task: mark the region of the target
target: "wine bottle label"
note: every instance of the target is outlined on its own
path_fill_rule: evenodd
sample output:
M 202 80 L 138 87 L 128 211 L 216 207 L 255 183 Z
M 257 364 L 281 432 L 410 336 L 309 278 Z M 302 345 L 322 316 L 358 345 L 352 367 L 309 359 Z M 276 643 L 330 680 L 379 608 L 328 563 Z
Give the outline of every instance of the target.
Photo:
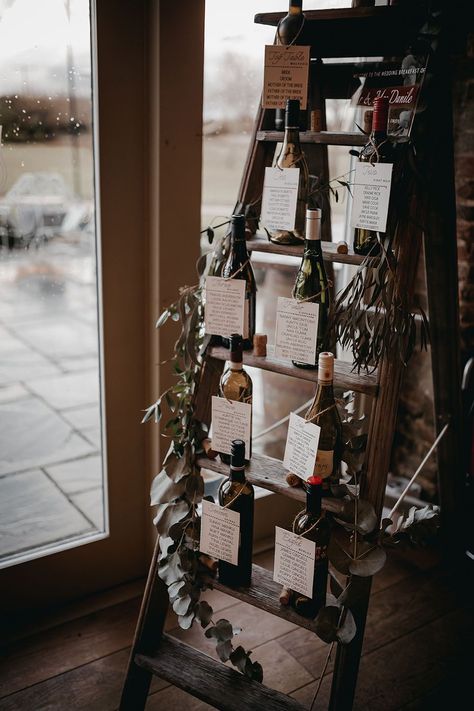
M 327 558 L 327 545 L 321 546 L 316 545 L 315 552 L 315 562 L 317 566 L 318 562 L 323 561 Z
M 332 474 L 334 462 L 334 450 L 324 450 L 318 449 L 314 470 L 314 475 L 323 478 L 323 479 L 328 477 Z

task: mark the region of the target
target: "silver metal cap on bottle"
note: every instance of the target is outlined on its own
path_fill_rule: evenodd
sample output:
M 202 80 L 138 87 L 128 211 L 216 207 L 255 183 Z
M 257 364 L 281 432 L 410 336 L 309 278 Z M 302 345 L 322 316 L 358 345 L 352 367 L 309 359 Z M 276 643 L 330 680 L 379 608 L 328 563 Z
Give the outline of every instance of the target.
M 313 209 L 306 209 L 306 215 L 305 238 L 307 240 L 320 240 L 320 230 L 322 211 L 318 208 Z

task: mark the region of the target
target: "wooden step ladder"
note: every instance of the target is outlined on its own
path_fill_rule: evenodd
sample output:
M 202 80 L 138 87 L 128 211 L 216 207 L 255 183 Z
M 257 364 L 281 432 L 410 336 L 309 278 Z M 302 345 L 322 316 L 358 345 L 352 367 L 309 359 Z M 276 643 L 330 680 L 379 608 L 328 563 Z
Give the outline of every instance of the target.
M 427 267 L 430 314 L 436 313 L 436 322 L 431 321 L 432 353 L 438 433 L 449 416 L 451 427 L 439 455 L 441 497 L 447 529 L 452 526 L 459 481 L 448 472 L 448 464 L 460 464 L 460 404 L 458 400 L 459 362 L 456 348 L 457 298 L 442 298 L 450 291 L 456 294 L 457 278 L 455 231 L 455 208 L 452 172 L 452 136 L 445 82 L 450 79 L 441 73 L 435 88 L 443 99 L 443 127 L 437 124 L 438 111 L 433 111 L 424 126 L 427 171 L 436 164 L 436 180 L 431 180 L 432 201 L 415 195 L 397 255 L 399 286 L 412 296 L 421 244 L 420 205 L 431 229 L 425 236 L 425 252 L 430 252 Z M 121 700 L 120 711 L 138 711 L 144 708 L 153 674 L 223 711 L 304 709 L 296 700 L 249 679 L 218 661 L 163 633 L 168 606 L 167 587 L 157 575 L 158 543 L 150 569 Z M 299 43 L 311 45 L 313 57 L 393 56 L 399 54 L 416 35 L 425 17 L 423 6 L 411 3 L 389 7 L 354 8 L 305 12 L 306 22 Z M 335 360 L 334 386 L 364 394 L 372 399 L 368 439 L 361 495 L 372 503 L 379 517 L 382 511 L 395 427 L 403 367 L 396 353 L 384 359 L 375 373 L 355 374 L 348 363 Z M 333 711 L 352 709 L 372 580 L 351 576 L 351 585 L 360 591 L 358 607 L 351 607 L 357 626 L 357 634 L 349 645 L 338 645 L 334 667 L 329 708 Z M 259 110 L 236 207 L 258 216 L 265 167 L 272 164 L 277 144 L 283 135 L 271 129 L 272 112 Z M 251 587 L 233 589 L 216 582 L 214 588 L 311 631 L 314 623 L 279 603 L 279 588 L 268 571 L 254 565 Z M 328 178 L 327 146 L 362 146 L 366 139 L 359 133 L 307 132 L 300 135 L 311 172 Z M 286 471 L 281 461 L 255 453 L 246 470 L 248 480 L 253 484 L 304 503 L 304 490 L 287 486 L 285 479 Z M 216 393 L 228 350 L 211 345 L 206 351 L 199 391 L 195 403 L 195 418 L 209 425 L 211 417 L 210 398 Z M 244 364 L 294 378 L 317 382 L 317 371 L 301 369 L 275 358 L 270 347 L 266 359 L 244 352 Z M 246 242 L 250 253 L 302 256 L 302 247 L 274 245 L 257 233 Z M 325 220 L 323 235 L 324 260 L 359 266 L 363 258 L 350 251 L 339 255 L 331 241 L 330 219 Z M 227 475 L 228 466 L 202 456 L 197 463 L 205 469 Z M 284 13 L 257 15 L 256 22 L 276 25 Z M 353 73 L 352 63 L 337 64 L 338 77 L 346 71 L 348 87 Z M 330 512 L 337 512 L 341 504 L 337 500 L 325 499 L 322 506 Z M 449 352 L 444 339 L 451 325 Z M 329 80 L 335 67 L 323 67 Z M 443 367 L 451 369 L 443 377 Z

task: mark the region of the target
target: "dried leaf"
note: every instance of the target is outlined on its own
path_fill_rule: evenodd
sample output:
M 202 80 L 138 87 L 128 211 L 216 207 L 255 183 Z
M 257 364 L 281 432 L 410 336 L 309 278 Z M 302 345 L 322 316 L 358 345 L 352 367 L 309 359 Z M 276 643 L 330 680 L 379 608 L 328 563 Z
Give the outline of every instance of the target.
M 340 615 L 340 611 L 339 607 L 333 606 L 324 606 L 319 612 L 315 620 L 314 627 L 315 633 L 325 642 L 330 643 L 338 640 L 338 624 Z
M 162 504 L 158 506 L 157 513 L 153 522 L 160 534 L 166 534 L 169 530 L 171 526 L 184 518 L 189 514 L 190 510 L 189 504 L 186 501 L 182 500 L 175 503 Z
M 164 468 L 154 479 L 151 486 L 150 497 L 150 505 L 152 506 L 172 502 L 183 495 L 185 488 L 185 482 L 180 482 L 176 483 L 168 476 Z
M 210 605 L 205 601 L 200 601 L 196 607 L 195 614 L 200 623 L 203 628 L 207 627 L 211 620 L 212 619 L 213 611 Z
M 167 308 L 166 310 L 162 312 L 162 313 L 158 319 L 155 326 L 157 329 L 164 325 L 170 316 L 171 314 L 170 312 Z
M 230 658 L 232 650 L 232 645 L 229 639 L 223 641 L 219 641 L 216 646 L 216 651 L 219 657 L 222 662 L 227 662 Z
M 370 577 L 377 573 L 384 565 L 386 561 L 386 553 L 384 549 L 379 546 L 376 546 L 362 557 L 352 561 L 349 567 L 351 573 L 360 577 Z

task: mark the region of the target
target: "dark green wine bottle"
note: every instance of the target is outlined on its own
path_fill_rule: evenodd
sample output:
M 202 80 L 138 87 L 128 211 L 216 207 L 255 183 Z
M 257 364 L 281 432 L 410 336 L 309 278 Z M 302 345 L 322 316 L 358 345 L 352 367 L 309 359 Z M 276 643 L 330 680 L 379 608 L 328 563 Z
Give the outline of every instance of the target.
M 306 220 L 304 250 L 302 261 L 297 275 L 292 295 L 295 300 L 319 304 L 319 310 L 316 354 L 314 363 L 310 364 L 293 361 L 296 366 L 303 368 L 316 368 L 319 354 L 326 348 L 330 294 L 328 286 L 328 282 L 323 259 L 320 236 L 321 214 L 321 209 L 306 209 Z
M 392 163 L 394 160 L 394 153 L 392 144 L 387 136 L 387 132 L 389 109 L 389 101 L 387 97 L 379 97 L 374 100 L 373 105 L 372 128 L 369 141 L 362 150 L 359 159 L 362 162 L 371 162 Z M 354 235 L 354 251 L 358 254 L 376 256 L 380 251 L 380 244 L 377 231 L 361 228 L 355 228 Z M 383 238 L 382 233 L 379 237 Z
M 245 225 L 245 216 L 241 214 L 236 214 L 231 216 L 230 252 L 222 270 L 222 278 L 233 278 L 246 281 L 245 293 L 244 330 L 242 335 L 243 341 L 241 346 L 246 350 L 253 348 L 253 337 L 255 333 L 256 311 L 256 283 L 254 274 L 246 244 Z M 222 338 L 223 347 L 229 347 L 229 338 Z
M 280 22 L 278 26 L 277 37 L 277 43 L 283 45 L 289 45 L 295 42 L 302 27 L 304 20 L 304 15 L 302 11 L 302 0 L 289 0 L 289 6 L 288 13 Z M 283 108 L 275 110 L 275 130 L 280 131 L 284 130 L 285 112 Z M 301 116 L 298 124 L 302 130 L 306 129 L 302 122 L 303 116 Z
M 225 561 L 219 561 L 219 580 L 222 584 L 232 587 L 249 586 L 251 581 L 252 565 L 252 558 L 254 506 L 254 487 L 245 479 L 245 443 L 241 440 L 233 440 L 231 447 L 230 473 L 228 478 L 221 483 L 218 495 L 219 504 L 239 513 L 240 517 L 240 537 L 237 566 Z
M 306 483 L 306 508 L 296 517 L 294 525 L 294 533 L 315 542 L 315 559 L 313 579 L 313 590 L 311 598 L 292 590 L 290 597 L 290 605 L 300 614 L 309 618 L 314 618 L 326 603 L 326 597 L 328 573 L 328 564 L 327 551 L 330 535 L 330 524 L 321 508 L 322 492 L 322 478 L 313 475 Z

